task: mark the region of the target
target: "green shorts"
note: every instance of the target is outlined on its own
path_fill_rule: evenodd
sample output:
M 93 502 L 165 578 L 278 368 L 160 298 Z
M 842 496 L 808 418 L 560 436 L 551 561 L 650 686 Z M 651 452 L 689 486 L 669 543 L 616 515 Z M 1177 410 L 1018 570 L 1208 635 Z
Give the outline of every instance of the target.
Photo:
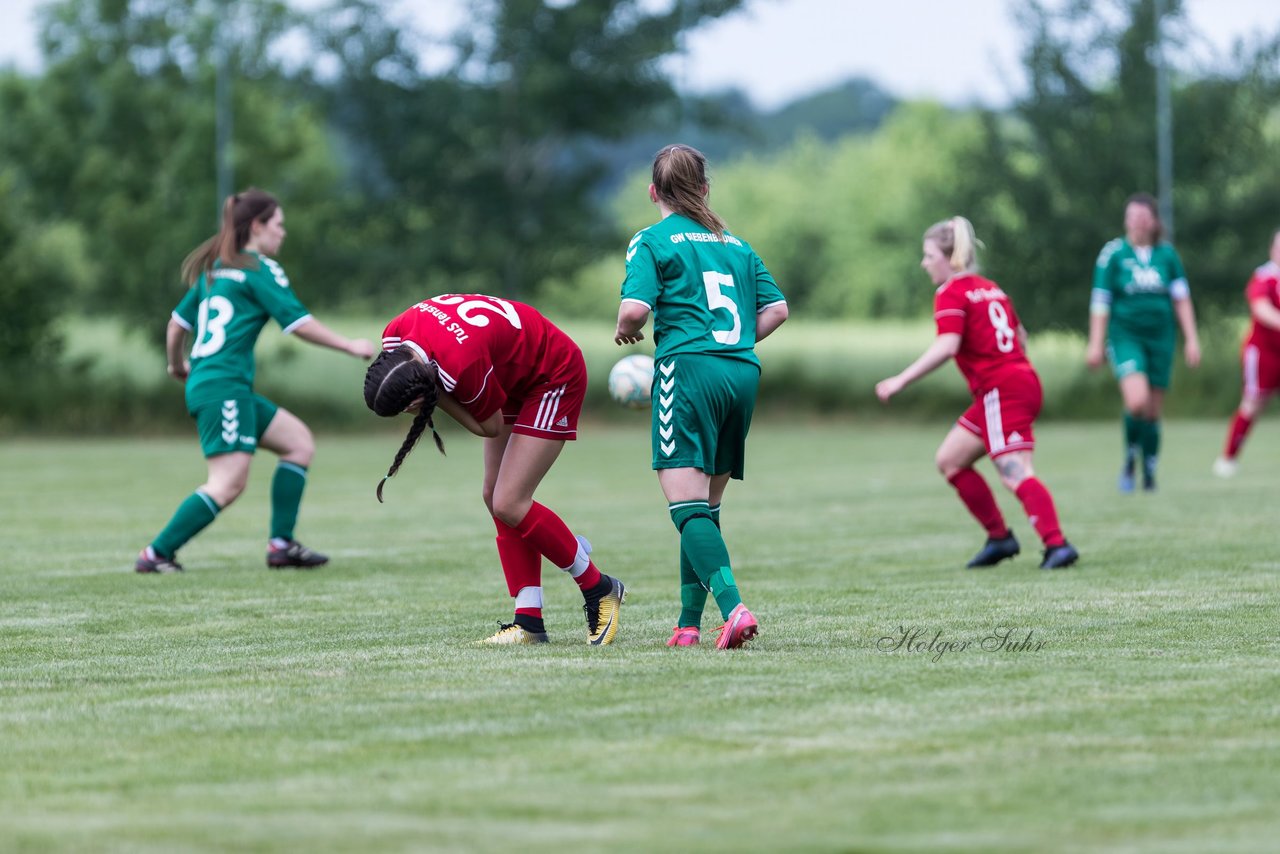
M 215 400 L 195 405 L 189 410 L 196 421 L 203 453 L 206 458 L 233 452 L 254 453 L 259 440 L 278 411 L 278 406 L 260 395 L 250 393 L 229 398 L 221 401 Z
M 652 414 L 653 469 L 696 468 L 710 475 L 729 474 L 736 479 L 744 478 L 745 442 L 752 418 L 761 369 L 753 363 L 726 357 L 681 353 L 656 362 Z
M 1176 341 L 1172 335 L 1155 338 L 1113 334 L 1108 337 L 1107 354 L 1117 381 L 1135 373 L 1145 374 L 1151 387 L 1161 389 L 1169 389 Z

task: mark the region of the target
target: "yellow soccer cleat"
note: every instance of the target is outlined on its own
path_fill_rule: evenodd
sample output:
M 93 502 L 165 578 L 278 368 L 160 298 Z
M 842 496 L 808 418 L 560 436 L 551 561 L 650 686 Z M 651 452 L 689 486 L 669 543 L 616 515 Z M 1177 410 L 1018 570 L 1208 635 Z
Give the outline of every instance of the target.
M 515 645 L 548 643 L 548 635 L 544 632 L 531 632 L 518 625 L 513 624 L 501 624 L 499 629 L 494 635 L 476 642 L 482 645 Z
M 583 607 L 586 617 L 588 632 L 587 642 L 591 645 L 605 645 L 612 642 L 618 630 L 620 608 L 625 599 L 626 591 L 622 581 L 605 575 L 611 585 L 609 592 L 597 598 L 588 597 Z

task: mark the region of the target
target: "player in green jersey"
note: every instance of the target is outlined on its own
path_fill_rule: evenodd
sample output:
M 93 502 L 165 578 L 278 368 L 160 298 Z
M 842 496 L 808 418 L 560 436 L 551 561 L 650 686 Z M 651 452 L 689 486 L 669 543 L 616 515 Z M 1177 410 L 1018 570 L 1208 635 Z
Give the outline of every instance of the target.
M 687 145 L 669 145 L 656 154 L 648 194 L 662 216 L 661 221 L 637 233 L 629 244 L 615 340 L 619 345 L 639 342 L 650 312 L 654 313 L 655 365 L 652 425 L 653 464 L 680 537 L 681 614 L 668 647 L 697 644 L 707 591 L 713 594 L 725 620 L 716 644 L 719 649 L 737 648 L 757 635 L 757 620 L 743 604 L 720 529 L 719 509 L 729 478 L 743 478 L 745 442 L 754 407 L 761 368 L 753 347 L 787 319 L 787 304 L 771 275 L 748 243 L 731 234 L 707 202 L 706 157 Z
M 245 489 L 253 453 L 260 445 L 281 457 L 271 487 L 272 515 L 267 557 L 268 568 L 308 568 L 326 564 L 327 558 L 295 541 L 293 534 L 308 468 L 314 454 L 314 440 L 308 427 L 296 416 L 252 391 L 255 369 L 253 347 L 268 319 L 308 342 L 335 349 L 366 360 L 376 352 L 370 340 L 344 338 L 312 317 L 294 294 L 284 270 L 273 259 L 285 236 L 283 211 L 274 196 L 253 188 L 225 200 L 220 231 L 189 254 L 183 266 L 183 278 L 191 287 L 172 314 L 165 339 L 169 374 L 185 385 L 186 405 L 196 422 L 208 468 L 208 480 L 181 503 L 168 524 L 139 555 L 134 566 L 138 573 L 169 573 L 183 569 L 175 560 L 177 550 L 204 528 Z M 188 359 L 185 343 L 187 333 L 194 331 L 194 341 Z
M 1144 490 L 1155 490 L 1164 396 L 1169 386 L 1175 346 L 1175 324 L 1183 331 L 1185 364 L 1194 369 L 1200 362 L 1200 348 L 1187 279 L 1179 256 L 1171 244 L 1162 240 L 1163 230 L 1155 198 L 1142 192 L 1128 198 L 1124 218 L 1125 236 L 1106 243 L 1098 258 L 1094 274 L 1086 361 L 1090 368 L 1101 366 L 1105 351 L 1118 381 L 1124 407 L 1125 460 L 1118 484 L 1121 492 L 1133 492 L 1136 464 L 1141 459 Z

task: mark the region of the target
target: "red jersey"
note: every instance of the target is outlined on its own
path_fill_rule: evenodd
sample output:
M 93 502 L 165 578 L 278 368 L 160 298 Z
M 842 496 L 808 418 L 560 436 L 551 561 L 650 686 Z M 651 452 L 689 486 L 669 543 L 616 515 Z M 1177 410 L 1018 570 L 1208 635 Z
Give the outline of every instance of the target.
M 1246 300 L 1251 305 L 1256 299 L 1266 299 L 1273 306 L 1280 308 L 1280 267 L 1273 262 L 1268 262 L 1256 269 L 1246 288 Z M 1245 341 L 1245 346 L 1253 345 L 1273 353 L 1280 353 L 1280 331 L 1266 326 L 1253 319 Z
M 996 283 L 974 274 L 963 273 L 957 275 L 938 288 L 935 294 L 935 319 L 938 334 L 952 333 L 961 335 L 960 348 L 955 358 L 958 367 L 975 395 L 996 388 L 1001 380 L 1015 373 L 1034 372 L 1020 344 L 1018 333 L 1020 323 L 1009 298 Z
M 413 346 L 424 359 L 436 362 L 443 387 L 478 421 L 484 421 L 510 401 L 521 402 L 535 388 L 548 382 L 560 368 L 580 358 L 580 350 L 571 339 L 530 305 L 480 294 L 446 294 L 421 301 L 392 320 L 383 331 L 383 349 L 390 351 L 404 345 Z

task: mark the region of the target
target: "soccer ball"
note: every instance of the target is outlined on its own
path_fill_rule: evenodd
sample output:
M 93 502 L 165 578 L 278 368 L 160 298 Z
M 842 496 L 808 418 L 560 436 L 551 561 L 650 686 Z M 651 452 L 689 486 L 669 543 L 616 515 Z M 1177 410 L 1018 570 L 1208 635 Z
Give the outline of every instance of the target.
M 608 387 L 611 397 L 618 403 L 629 408 L 644 408 L 651 404 L 651 391 L 654 375 L 654 361 L 651 356 L 640 354 L 633 354 L 620 359 L 609 372 Z

